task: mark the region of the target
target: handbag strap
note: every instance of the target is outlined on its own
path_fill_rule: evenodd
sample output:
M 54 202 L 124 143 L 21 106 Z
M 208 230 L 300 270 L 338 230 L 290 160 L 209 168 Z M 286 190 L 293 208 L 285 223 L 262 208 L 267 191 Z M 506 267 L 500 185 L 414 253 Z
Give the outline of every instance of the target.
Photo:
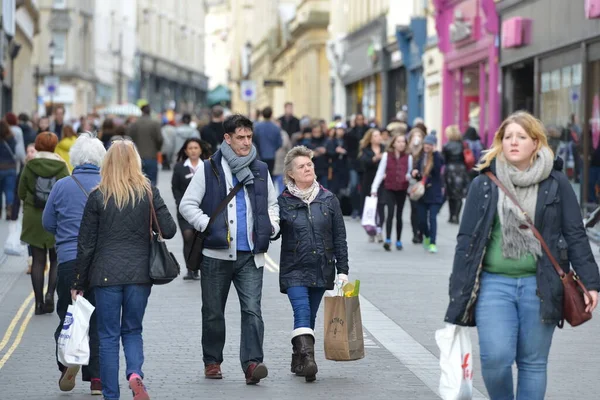
M 71 177 L 74 181 L 79 187 L 82 190 L 86 197 L 87 198 L 89 197 L 89 193 L 87 191 L 80 182 L 75 176 L 76 175 L 71 175 Z
M 218 215 L 224 210 L 227 205 L 239 191 L 243 186 L 243 182 L 238 182 L 234 188 L 230 191 L 224 200 L 220 203 L 218 205 L 215 210 L 215 211 L 211 216 L 209 220 L 209 222 L 206 229 L 208 229 L 212 224 Z
M 152 241 L 153 233 L 153 225 L 156 224 L 157 229 L 157 233 L 159 237 L 159 240 L 163 240 L 161 229 L 156 214 L 153 203 L 153 197 L 151 191 L 148 191 L 147 194 L 148 194 L 150 209 L 150 237 Z
M 506 195 L 517 207 L 524 215 L 528 226 L 540 243 L 544 251 L 561 279 L 563 279 L 567 276 L 552 254 L 547 244 L 540 233 L 535 226 L 529 215 L 525 212 L 515 197 L 500 181 L 491 171 L 484 172 Z M 575 280 L 591 302 L 591 297 L 585 287 L 576 274 L 575 275 Z

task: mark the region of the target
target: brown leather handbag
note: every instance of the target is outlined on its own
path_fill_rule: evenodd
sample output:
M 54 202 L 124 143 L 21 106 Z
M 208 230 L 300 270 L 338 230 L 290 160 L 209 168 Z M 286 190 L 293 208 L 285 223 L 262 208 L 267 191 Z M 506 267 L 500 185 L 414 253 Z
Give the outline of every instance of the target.
M 526 223 L 540 243 L 544 251 L 560 277 L 564 287 L 563 308 L 563 319 L 559 322 L 558 327 L 563 328 L 565 318 L 572 327 L 579 326 L 592 318 L 592 314 L 586 311 L 584 296 L 588 298 L 590 305 L 592 302 L 592 298 L 588 291 L 577 275 L 575 271 L 571 268 L 569 272 L 565 273 L 552 254 L 547 244 L 529 216 L 522 208 L 515 197 L 506 188 L 498 179 L 494 174 L 489 171 L 485 173 L 511 200 L 523 213 L 526 218 Z

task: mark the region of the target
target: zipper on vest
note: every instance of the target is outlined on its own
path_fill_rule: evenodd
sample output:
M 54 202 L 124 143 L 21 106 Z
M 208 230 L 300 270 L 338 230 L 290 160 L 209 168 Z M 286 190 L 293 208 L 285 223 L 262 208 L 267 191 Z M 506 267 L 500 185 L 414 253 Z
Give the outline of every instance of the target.
M 471 318 L 478 297 L 478 293 L 480 286 L 481 273 L 483 269 L 483 261 L 485 257 L 487 250 L 487 244 L 489 241 L 493 228 L 493 222 L 491 229 L 488 231 L 486 243 L 480 260 L 476 274 L 476 278 L 473 289 L 461 320 L 463 323 L 467 324 Z

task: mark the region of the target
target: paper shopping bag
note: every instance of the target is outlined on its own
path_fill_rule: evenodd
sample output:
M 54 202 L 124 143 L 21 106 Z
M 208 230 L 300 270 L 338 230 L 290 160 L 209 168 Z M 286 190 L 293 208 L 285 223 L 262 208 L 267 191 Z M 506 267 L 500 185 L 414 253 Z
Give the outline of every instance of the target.
M 365 357 L 362 323 L 359 298 L 358 296 L 352 297 L 335 296 L 333 297 L 325 297 L 325 324 L 324 345 L 325 355 L 327 359 L 337 361 L 349 361 L 361 359 Z
M 445 328 L 436 331 L 435 335 L 436 341 L 440 350 L 440 360 L 441 374 L 439 388 L 440 395 L 443 400 L 468 400 L 472 398 L 473 384 L 472 351 L 472 346 L 468 328 L 451 324 L 447 324 Z

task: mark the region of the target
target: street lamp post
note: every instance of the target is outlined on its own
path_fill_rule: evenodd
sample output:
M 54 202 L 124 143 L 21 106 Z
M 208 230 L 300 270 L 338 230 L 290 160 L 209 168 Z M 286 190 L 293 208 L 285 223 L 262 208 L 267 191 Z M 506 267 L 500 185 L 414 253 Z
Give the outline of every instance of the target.
M 54 66 L 55 48 L 55 44 L 53 40 L 52 39 L 49 45 L 50 67 L 50 76 L 52 80 L 54 76 Z M 53 101 L 54 93 L 52 89 L 50 92 L 50 113 L 53 113 L 53 105 L 54 107 Z
M 246 79 L 250 79 L 251 71 L 251 61 L 252 49 L 252 45 L 249 41 L 244 45 L 247 69 Z M 247 112 L 248 118 L 251 118 L 251 101 L 247 101 Z

